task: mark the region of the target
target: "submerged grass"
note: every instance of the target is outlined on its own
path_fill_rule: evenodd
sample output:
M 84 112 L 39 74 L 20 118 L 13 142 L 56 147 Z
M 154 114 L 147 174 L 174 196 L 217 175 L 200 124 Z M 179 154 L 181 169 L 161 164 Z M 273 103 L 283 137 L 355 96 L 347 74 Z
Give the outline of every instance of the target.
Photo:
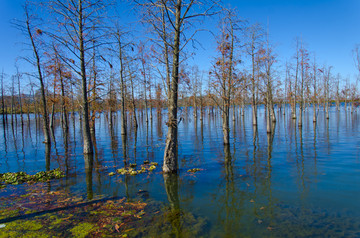
M 146 236 L 163 237 L 168 237 L 181 233 L 185 237 L 190 237 L 195 234 L 200 234 L 202 229 L 206 223 L 204 219 L 197 218 L 192 214 L 183 212 L 177 209 L 166 208 L 163 204 L 148 200 L 144 201 L 140 199 L 130 202 L 125 198 L 113 197 L 115 198 L 96 198 L 91 201 L 76 196 L 72 196 L 65 191 L 47 191 L 46 186 L 39 184 L 29 185 L 27 196 L 13 196 L 6 198 L 0 198 L 0 237 L 133 237 Z

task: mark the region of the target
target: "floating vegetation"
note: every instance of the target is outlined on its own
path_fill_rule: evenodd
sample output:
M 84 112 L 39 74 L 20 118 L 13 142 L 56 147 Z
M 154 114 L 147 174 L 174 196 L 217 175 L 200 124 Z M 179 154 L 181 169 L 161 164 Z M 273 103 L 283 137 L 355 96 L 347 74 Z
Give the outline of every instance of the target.
M 197 168 L 192 168 L 194 169 L 190 169 L 186 172 L 191 173 L 195 173 L 202 170 L 203 169 Z
M 153 162 L 144 161 L 144 163 L 145 164 L 141 165 L 141 169 L 136 170 L 137 164 L 130 164 L 128 168 L 121 168 L 116 170 L 117 173 L 123 175 L 127 174 L 128 175 L 136 175 L 148 172 L 155 170 L 159 163 Z M 116 173 L 112 172 L 107 175 L 111 176 L 116 175 L 114 174 Z
M 24 172 L 17 172 L 13 173 L 11 172 L 0 174 L 0 183 L 4 183 L 0 185 L 0 189 L 5 187 L 5 184 L 10 184 L 15 185 L 24 183 L 28 183 L 45 182 L 54 179 L 59 179 L 65 177 L 64 172 L 63 172 L 59 168 L 48 171 L 41 171 L 37 173 L 34 175 L 30 175 Z

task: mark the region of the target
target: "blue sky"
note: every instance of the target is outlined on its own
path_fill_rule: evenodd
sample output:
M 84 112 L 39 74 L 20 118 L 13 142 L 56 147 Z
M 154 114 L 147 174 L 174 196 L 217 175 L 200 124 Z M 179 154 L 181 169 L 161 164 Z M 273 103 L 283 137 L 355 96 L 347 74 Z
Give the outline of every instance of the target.
M 279 62 L 284 62 L 290 58 L 294 53 L 294 41 L 295 37 L 301 37 L 306 44 L 310 52 L 315 52 L 320 64 L 325 64 L 334 66 L 334 73 L 340 73 L 344 77 L 348 76 L 353 79 L 357 73 L 351 52 L 355 45 L 360 42 L 360 0 L 354 0 L 247 0 L 223 0 L 225 5 L 230 5 L 236 7 L 242 18 L 247 20 L 251 23 L 260 23 L 266 27 L 268 22 L 270 37 L 271 40 L 276 47 L 276 51 L 279 57 Z M 2 33 L 0 39 L 1 52 L 0 57 L 0 70 L 4 69 L 4 73 L 11 74 L 14 72 L 15 58 L 24 53 L 22 42 L 24 41 L 20 33 L 10 25 L 10 20 L 16 18 L 22 18 L 23 14 L 22 7 L 23 0 L 0 0 L 0 26 Z M 208 68 L 210 64 L 211 58 L 214 54 L 215 40 L 211 37 L 209 33 L 201 33 L 198 40 L 203 41 L 203 46 L 206 50 L 199 50 L 195 59 L 204 68 Z M 122 18 L 124 22 L 129 19 L 134 20 L 133 13 Z M 26 68 L 21 65 L 20 70 Z
M 250 1 L 229 1 L 231 5 L 237 7 L 241 15 L 252 23 L 257 22 L 262 23 L 265 27 L 269 21 L 270 38 L 276 47 L 280 60 L 284 61 L 289 58 L 294 54 L 294 41 L 295 37 L 301 37 L 306 44 L 310 52 L 315 52 L 319 62 L 334 66 L 335 71 L 341 73 L 344 77 L 348 76 L 353 77 L 357 74 L 352 55 L 352 50 L 356 44 L 360 43 L 360 1 L 356 0 L 272 0 L 268 1 L 262 0 L 252 0 Z

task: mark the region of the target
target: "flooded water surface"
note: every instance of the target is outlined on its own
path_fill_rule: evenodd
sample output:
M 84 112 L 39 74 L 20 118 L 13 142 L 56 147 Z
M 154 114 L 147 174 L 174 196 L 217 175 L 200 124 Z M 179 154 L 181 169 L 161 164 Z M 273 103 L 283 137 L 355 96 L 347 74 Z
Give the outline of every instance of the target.
M 360 151 L 359 116 L 356 112 L 352 114 L 343 108 L 339 111 L 332 107 L 328 121 L 320 108 L 317 125 L 312 123 L 312 110 L 306 111 L 302 129 L 298 129 L 297 122 L 291 119 L 289 108 L 285 114 L 279 111 L 273 134 L 266 134 L 264 109 L 259 108 L 259 124 L 257 128 L 252 127 L 251 109 L 247 108 L 243 117 L 236 112 L 235 120 L 230 121 L 231 139 L 230 147 L 222 144 L 221 116 L 219 112 L 209 113 L 206 109 L 203 121 L 193 119 L 192 109 L 180 111 L 178 159 L 180 172 L 176 175 L 163 175 L 161 169 L 167 130 L 165 109 L 160 116 L 154 112 L 152 120 L 147 123 L 141 113 L 138 131 L 133 130 L 130 120 L 127 139 L 121 136 L 120 114 L 115 114 L 113 126 L 109 126 L 109 121 L 104 114 L 100 114 L 96 124 L 95 143 L 95 155 L 85 157 L 82 153 L 82 132 L 78 114 L 70 115 L 70 131 L 65 135 L 58 120 L 54 130 L 51 147 L 46 147 L 43 141 L 41 125 L 30 115 L 30 122 L 26 118 L 22 127 L 18 116 L 17 124 L 0 125 L 0 173 L 24 171 L 29 174 L 59 168 L 65 173 L 64 178 L 33 184 L 8 185 L 0 190 L 0 234 L 5 237 L 14 234 L 28 234 L 83 237 L 121 236 L 136 237 L 360 237 Z M 117 173 L 125 165 L 145 172 L 134 175 Z M 96 233 L 99 228 L 108 230 L 104 233 Z M 52 205 L 56 202 L 61 203 L 61 208 Z M 35 199 L 38 194 L 45 195 L 40 199 Z M 67 221 L 76 218 L 77 224 Z M 189 169 L 200 169 L 190 173 Z

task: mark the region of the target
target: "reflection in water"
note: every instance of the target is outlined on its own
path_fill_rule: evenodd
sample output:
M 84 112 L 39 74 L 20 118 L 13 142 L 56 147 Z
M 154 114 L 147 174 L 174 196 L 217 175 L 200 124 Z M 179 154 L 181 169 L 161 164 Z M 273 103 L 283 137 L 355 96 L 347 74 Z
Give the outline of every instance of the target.
M 133 151 L 134 157 L 134 163 L 137 163 L 137 143 L 138 137 L 137 139 L 138 135 L 138 131 L 137 127 L 133 128 L 135 129 L 134 132 L 134 153 Z
M 317 179 L 317 173 L 318 175 L 317 170 L 317 145 L 316 147 L 317 139 L 317 130 L 316 126 L 317 124 L 315 121 L 313 124 L 313 143 L 314 159 L 314 169 L 315 179 Z
M 45 167 L 46 171 L 49 171 L 50 169 L 50 165 L 51 167 L 50 163 L 51 153 L 51 145 L 47 143 L 45 145 L 45 163 L 46 161 Z M 51 191 L 51 183 L 49 180 L 47 183 L 47 188 L 48 192 Z
M 50 170 L 50 166 L 51 150 L 51 145 L 49 144 L 45 144 L 45 159 L 46 163 L 45 167 L 46 171 L 49 171 Z
M 3 134 L 4 142 L 4 146 L 5 156 L 7 153 L 7 136 L 6 133 L 7 135 L 6 131 L 6 127 L 7 126 L 3 125 Z
M 285 118 L 280 115 L 276 127 L 272 128 L 273 133 L 267 134 L 265 120 L 260 120 L 257 127 L 252 126 L 250 110 L 245 110 L 245 117 L 237 116 L 232 135 L 235 139 L 231 146 L 222 146 L 221 120 L 217 111 L 210 108 L 208 116 L 201 121 L 184 120 L 179 125 L 179 133 L 181 140 L 179 155 L 182 161 L 179 175 L 162 175 L 160 165 L 152 172 L 148 172 L 134 176 L 114 174 L 111 178 L 108 174 L 123 166 L 120 159 L 133 163 L 133 158 L 161 163 L 163 158 L 163 139 L 162 117 L 154 118 L 152 130 L 150 124 L 140 123 L 138 130 L 132 129 L 127 137 L 118 138 L 117 120 L 113 121 L 111 128 L 102 114 L 97 122 L 97 132 L 93 135 L 94 147 L 94 157 L 88 155 L 83 157 L 78 116 L 71 122 L 69 131 L 61 133 L 62 126 L 54 127 L 54 136 L 63 135 L 57 138 L 57 154 L 52 147 L 42 145 L 42 131 L 40 125 L 37 131 L 34 125 L 26 129 L 23 138 L 20 125 L 11 127 L 9 114 L 8 130 L 0 129 L 0 145 L 4 148 L 0 152 L 1 172 L 26 170 L 32 172 L 46 170 L 56 167 L 53 158 L 59 158 L 61 168 L 67 175 L 63 180 L 50 182 L 52 190 L 56 191 L 65 188 L 69 194 L 77 193 L 92 199 L 95 195 L 127 197 L 127 200 L 136 202 L 140 199 L 138 194 L 147 194 L 146 200 L 140 201 L 147 203 L 149 208 L 155 204 L 154 210 L 159 210 L 162 204 L 169 204 L 169 209 L 160 215 L 163 223 L 158 227 L 171 224 L 171 237 L 185 237 L 188 231 L 188 225 L 196 227 L 198 223 L 188 221 L 206 220 L 205 229 L 209 231 L 208 237 L 277 237 L 320 236 L 325 229 L 334 237 L 337 231 L 352 231 L 348 237 L 358 237 L 358 220 L 360 208 L 358 201 L 360 185 L 353 182 L 359 180 L 359 166 L 358 159 L 360 148 L 356 139 L 360 129 L 356 112 L 353 116 L 342 114 L 333 114 L 329 121 L 320 113 L 316 125 L 311 123 L 312 113 L 304 113 L 304 125 L 299 129 L 289 113 Z M 193 174 L 186 171 L 192 168 L 199 168 L 203 170 Z M 32 142 L 26 131 L 37 137 L 37 143 Z M 21 145 L 27 157 L 22 162 Z M 163 182 L 165 191 L 161 190 Z M 32 125 L 37 123 L 32 119 Z M 339 194 L 339 188 L 344 188 Z M 333 224 L 333 229 L 327 224 Z M 136 169 L 140 169 L 140 162 Z M 303 228 L 299 228 L 299 222 Z
M 162 115 L 161 113 L 157 113 L 157 133 L 159 138 L 162 138 L 163 137 L 162 122 Z
M 93 154 L 84 154 L 84 158 L 85 170 L 86 178 L 87 194 L 87 198 L 88 200 L 92 200 L 93 198 L 93 177 Z
M 69 153 L 70 155 L 69 148 L 69 128 L 63 130 L 63 132 L 64 154 L 64 160 L 65 172 L 64 170 L 66 177 L 69 175 L 70 166 L 69 163 Z
M 113 159 L 115 165 L 117 165 L 118 151 L 118 138 L 117 131 L 119 130 L 115 130 L 115 126 L 116 128 L 118 124 L 117 122 L 113 123 L 109 123 L 109 128 L 111 144 L 111 151 Z M 111 118 L 113 117 L 112 115 Z
M 178 174 L 163 174 L 164 183 L 165 189 L 167 196 L 168 201 L 170 206 L 170 210 L 168 214 L 168 219 L 170 222 L 172 226 L 172 235 L 176 237 L 181 237 L 181 219 L 180 221 L 181 215 L 179 197 L 179 195 Z
M 122 143 L 123 157 L 124 166 L 126 167 L 128 163 L 127 148 L 127 134 L 123 134 L 121 135 L 122 139 Z
M 149 159 L 149 125 L 147 121 L 146 126 L 146 158 Z
M 234 176 L 232 160 L 230 149 L 230 145 L 224 145 L 224 153 L 225 181 L 226 179 L 225 190 L 224 202 L 225 210 L 225 219 L 223 222 L 226 236 L 228 236 L 232 234 L 232 228 L 234 228 L 236 220 L 234 216 L 237 216 L 236 212 L 234 212 L 235 193 L 236 191 L 235 189 Z
M 267 190 L 267 200 L 268 202 L 266 212 L 266 216 L 269 220 L 271 224 L 272 223 L 274 218 L 274 206 L 272 188 L 272 182 L 271 184 L 272 178 L 272 160 L 273 146 L 275 134 L 275 123 L 272 123 L 272 132 L 271 134 L 267 134 L 267 163 L 266 167 L 267 173 L 264 180 L 264 185 L 265 183 L 264 189 Z

